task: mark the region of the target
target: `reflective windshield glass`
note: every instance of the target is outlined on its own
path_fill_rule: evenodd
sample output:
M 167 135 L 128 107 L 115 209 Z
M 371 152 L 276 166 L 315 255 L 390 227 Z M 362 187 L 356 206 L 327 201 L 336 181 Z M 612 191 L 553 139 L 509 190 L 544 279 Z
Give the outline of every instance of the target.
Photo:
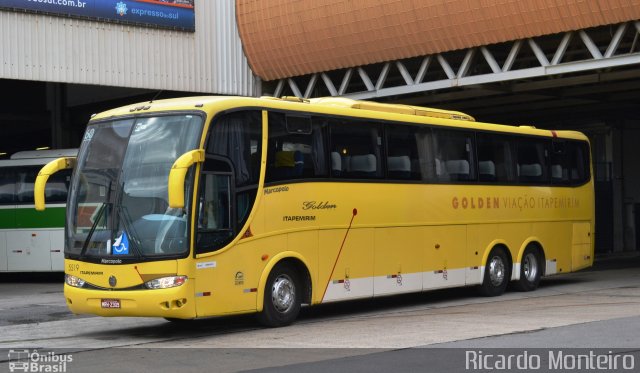
M 99 123 L 88 127 L 78 157 L 78 162 L 72 183 L 67 226 L 67 253 L 74 255 L 112 258 L 133 257 L 143 258 L 184 254 L 188 249 L 188 209 L 172 209 L 168 207 L 167 182 L 170 168 L 179 156 L 197 147 L 202 129 L 202 117 L 195 115 L 172 115 L 168 116 L 149 117 Z M 191 172 L 185 181 L 186 196 L 190 196 L 193 180 Z

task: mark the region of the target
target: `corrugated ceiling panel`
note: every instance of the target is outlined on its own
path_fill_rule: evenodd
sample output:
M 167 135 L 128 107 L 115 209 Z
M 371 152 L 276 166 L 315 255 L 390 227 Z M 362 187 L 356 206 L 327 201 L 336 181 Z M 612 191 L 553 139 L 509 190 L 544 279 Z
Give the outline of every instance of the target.
M 0 11 L 0 78 L 32 80 L 142 88 L 254 96 L 259 94 L 256 88 L 256 80 L 249 67 L 241 46 L 236 23 L 234 0 L 196 0 L 196 33 L 166 30 L 17 12 Z
M 255 74 L 266 80 L 270 80 L 379 62 L 449 51 L 490 44 L 640 19 L 640 0 L 377 0 L 236 0 L 238 26 L 245 51 Z

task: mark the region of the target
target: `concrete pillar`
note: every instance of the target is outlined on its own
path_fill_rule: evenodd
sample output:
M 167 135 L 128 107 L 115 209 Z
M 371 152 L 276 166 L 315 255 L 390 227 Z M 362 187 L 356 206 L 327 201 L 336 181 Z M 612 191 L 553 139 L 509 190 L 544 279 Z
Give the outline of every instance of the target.
M 66 85 L 59 83 L 46 83 L 46 101 L 47 111 L 49 112 L 51 133 L 51 148 L 66 148 L 70 146 L 70 134 L 68 128 L 68 117 L 67 113 L 68 111 L 66 103 Z
M 618 125 L 614 125 L 612 128 L 612 149 L 613 203 L 613 251 L 616 252 L 623 251 L 624 245 L 623 214 L 624 216 L 623 207 L 624 196 L 623 193 L 623 164 L 622 153 L 623 155 L 622 128 Z
M 624 177 L 623 180 L 624 202 L 624 251 L 635 251 L 637 248 L 637 243 L 638 235 L 635 216 L 639 211 L 635 211 L 635 207 L 640 201 L 640 167 L 640 154 L 637 150 L 637 144 L 640 143 L 640 121 L 626 120 L 623 127 L 624 133 L 622 137 L 622 157 Z

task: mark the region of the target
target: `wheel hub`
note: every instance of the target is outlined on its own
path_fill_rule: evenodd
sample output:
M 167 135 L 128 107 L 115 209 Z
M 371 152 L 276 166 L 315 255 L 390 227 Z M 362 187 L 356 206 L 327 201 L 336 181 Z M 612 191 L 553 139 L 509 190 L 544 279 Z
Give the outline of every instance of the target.
M 491 283 L 495 286 L 499 286 L 503 283 L 505 275 L 505 266 L 503 261 L 501 257 L 496 256 L 491 259 L 489 266 L 489 275 Z
M 292 280 L 289 276 L 285 275 L 279 275 L 273 283 L 271 296 L 272 298 L 273 304 L 277 311 L 284 313 L 290 310 L 293 306 L 295 302 L 295 286 Z
M 538 264 L 536 259 L 533 253 L 528 253 L 524 258 L 522 262 L 523 270 L 524 275 L 527 281 L 534 282 L 537 276 L 538 272 Z

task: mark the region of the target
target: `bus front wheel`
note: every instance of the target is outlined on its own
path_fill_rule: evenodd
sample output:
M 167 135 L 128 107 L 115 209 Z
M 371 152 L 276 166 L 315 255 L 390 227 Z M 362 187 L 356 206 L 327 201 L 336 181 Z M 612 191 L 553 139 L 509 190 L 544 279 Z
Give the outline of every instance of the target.
M 532 246 L 526 248 L 523 254 L 520 266 L 520 279 L 514 284 L 516 289 L 520 291 L 534 291 L 538 286 L 541 278 L 542 270 L 540 257 L 538 250 Z
M 486 296 L 499 296 L 505 292 L 511 276 L 511 270 L 508 258 L 505 250 L 501 247 L 496 247 L 491 251 L 486 263 L 485 268 L 483 281 L 479 291 Z
M 282 263 L 275 266 L 268 276 L 264 293 L 264 303 L 263 310 L 258 315 L 258 320 L 264 325 L 270 327 L 279 327 L 289 325 L 296 319 L 301 307 L 302 290 L 298 273 L 295 268 L 286 263 Z

